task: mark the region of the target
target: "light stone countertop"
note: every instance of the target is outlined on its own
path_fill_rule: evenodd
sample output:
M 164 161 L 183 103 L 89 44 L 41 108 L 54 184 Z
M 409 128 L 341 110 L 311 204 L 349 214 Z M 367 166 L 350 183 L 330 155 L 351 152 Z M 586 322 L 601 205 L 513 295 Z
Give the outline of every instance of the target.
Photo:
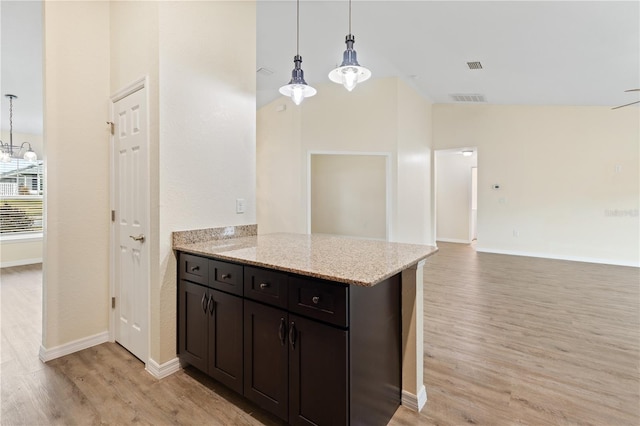
M 361 286 L 371 286 L 402 271 L 437 252 L 437 248 L 431 246 L 359 239 L 320 234 L 299 234 L 277 233 L 192 243 L 175 241 L 173 246 L 174 250 L 235 262 L 273 269 L 312 277 Z

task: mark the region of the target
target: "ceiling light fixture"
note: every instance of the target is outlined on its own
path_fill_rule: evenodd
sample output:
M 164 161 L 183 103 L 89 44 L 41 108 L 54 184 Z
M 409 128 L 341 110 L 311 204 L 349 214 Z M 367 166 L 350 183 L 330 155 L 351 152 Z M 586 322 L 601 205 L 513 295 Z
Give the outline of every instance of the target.
M 313 96 L 317 93 L 316 89 L 308 85 L 304 79 L 304 73 L 301 67 L 302 58 L 299 53 L 299 0 L 297 0 L 297 26 L 296 55 L 294 58 L 294 68 L 292 72 L 292 78 L 288 84 L 280 87 L 279 91 L 282 95 L 291 97 L 292 101 L 297 105 L 300 105 L 304 98 Z
M 13 145 L 13 100 L 17 98 L 17 95 L 5 94 L 5 97 L 9 98 L 9 122 L 10 126 L 9 137 L 9 143 L 3 143 L 0 139 L 0 161 L 7 163 L 10 162 L 14 158 L 20 158 L 20 155 L 26 144 L 28 147 L 22 158 L 30 162 L 35 162 L 37 159 L 37 154 L 33 151 L 30 142 L 23 142 L 19 147 Z
M 461 153 L 463 156 L 468 157 L 472 156 L 474 152 L 473 150 L 463 150 Z
M 355 88 L 357 84 L 365 81 L 371 77 L 371 71 L 364 67 L 360 66 L 357 60 L 357 53 L 353 48 L 355 38 L 351 32 L 351 0 L 349 0 L 349 32 L 345 41 L 347 48 L 343 54 L 343 61 L 341 65 L 330 72 L 329 75 L 330 80 L 336 83 L 341 84 L 349 91 L 351 91 Z

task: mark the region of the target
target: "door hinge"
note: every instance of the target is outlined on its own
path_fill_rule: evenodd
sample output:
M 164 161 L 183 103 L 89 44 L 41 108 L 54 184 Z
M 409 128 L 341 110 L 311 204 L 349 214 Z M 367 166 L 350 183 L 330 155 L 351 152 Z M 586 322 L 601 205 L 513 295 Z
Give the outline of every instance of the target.
M 115 210 L 111 210 L 111 221 L 114 222 L 115 222 L 115 212 L 116 214 Z
M 107 124 L 111 125 L 110 126 L 110 131 L 111 135 L 114 135 L 115 133 L 115 126 L 114 122 L 108 121 L 107 120 Z
M 115 309 L 116 305 L 116 299 L 117 298 L 113 297 L 111 299 L 111 305 L 112 309 Z

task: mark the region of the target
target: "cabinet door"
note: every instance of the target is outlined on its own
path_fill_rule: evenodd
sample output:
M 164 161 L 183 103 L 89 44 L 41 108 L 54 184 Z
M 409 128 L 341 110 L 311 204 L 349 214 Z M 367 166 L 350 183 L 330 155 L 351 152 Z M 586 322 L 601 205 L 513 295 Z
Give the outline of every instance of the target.
M 348 366 L 347 331 L 293 315 L 289 315 L 289 344 L 290 352 L 289 367 L 289 423 L 293 425 L 348 425 Z
M 286 421 L 288 414 L 288 347 L 286 342 L 287 330 L 287 313 L 281 310 L 244 299 L 244 360 L 245 364 L 244 373 L 244 394 L 247 398 Z
M 179 335 L 178 350 L 181 360 L 186 362 L 203 371 L 207 372 L 208 342 L 208 326 L 209 318 L 207 314 L 208 296 L 208 292 L 205 287 L 182 280 L 180 280 L 178 287 L 179 296 L 178 294 L 179 304 L 178 308 L 179 318 Z
M 209 290 L 208 314 L 210 318 L 208 340 L 209 344 L 208 373 L 215 379 L 239 393 L 243 391 L 243 329 L 242 325 L 243 317 L 243 303 L 242 298 L 214 290 Z

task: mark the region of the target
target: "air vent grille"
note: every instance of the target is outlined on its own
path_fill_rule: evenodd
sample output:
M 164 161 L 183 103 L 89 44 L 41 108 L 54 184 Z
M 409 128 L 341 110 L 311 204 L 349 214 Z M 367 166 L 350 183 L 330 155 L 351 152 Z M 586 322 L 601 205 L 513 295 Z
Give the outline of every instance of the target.
M 269 76 L 273 74 L 274 73 L 271 69 L 264 67 L 259 67 L 256 72 L 265 76 Z
M 486 99 L 484 95 L 480 94 L 451 94 L 450 97 L 456 102 L 478 103 L 482 103 L 486 102 Z
M 481 69 L 483 68 L 481 62 L 477 61 L 473 61 L 475 62 L 467 62 L 469 69 L 476 70 Z

